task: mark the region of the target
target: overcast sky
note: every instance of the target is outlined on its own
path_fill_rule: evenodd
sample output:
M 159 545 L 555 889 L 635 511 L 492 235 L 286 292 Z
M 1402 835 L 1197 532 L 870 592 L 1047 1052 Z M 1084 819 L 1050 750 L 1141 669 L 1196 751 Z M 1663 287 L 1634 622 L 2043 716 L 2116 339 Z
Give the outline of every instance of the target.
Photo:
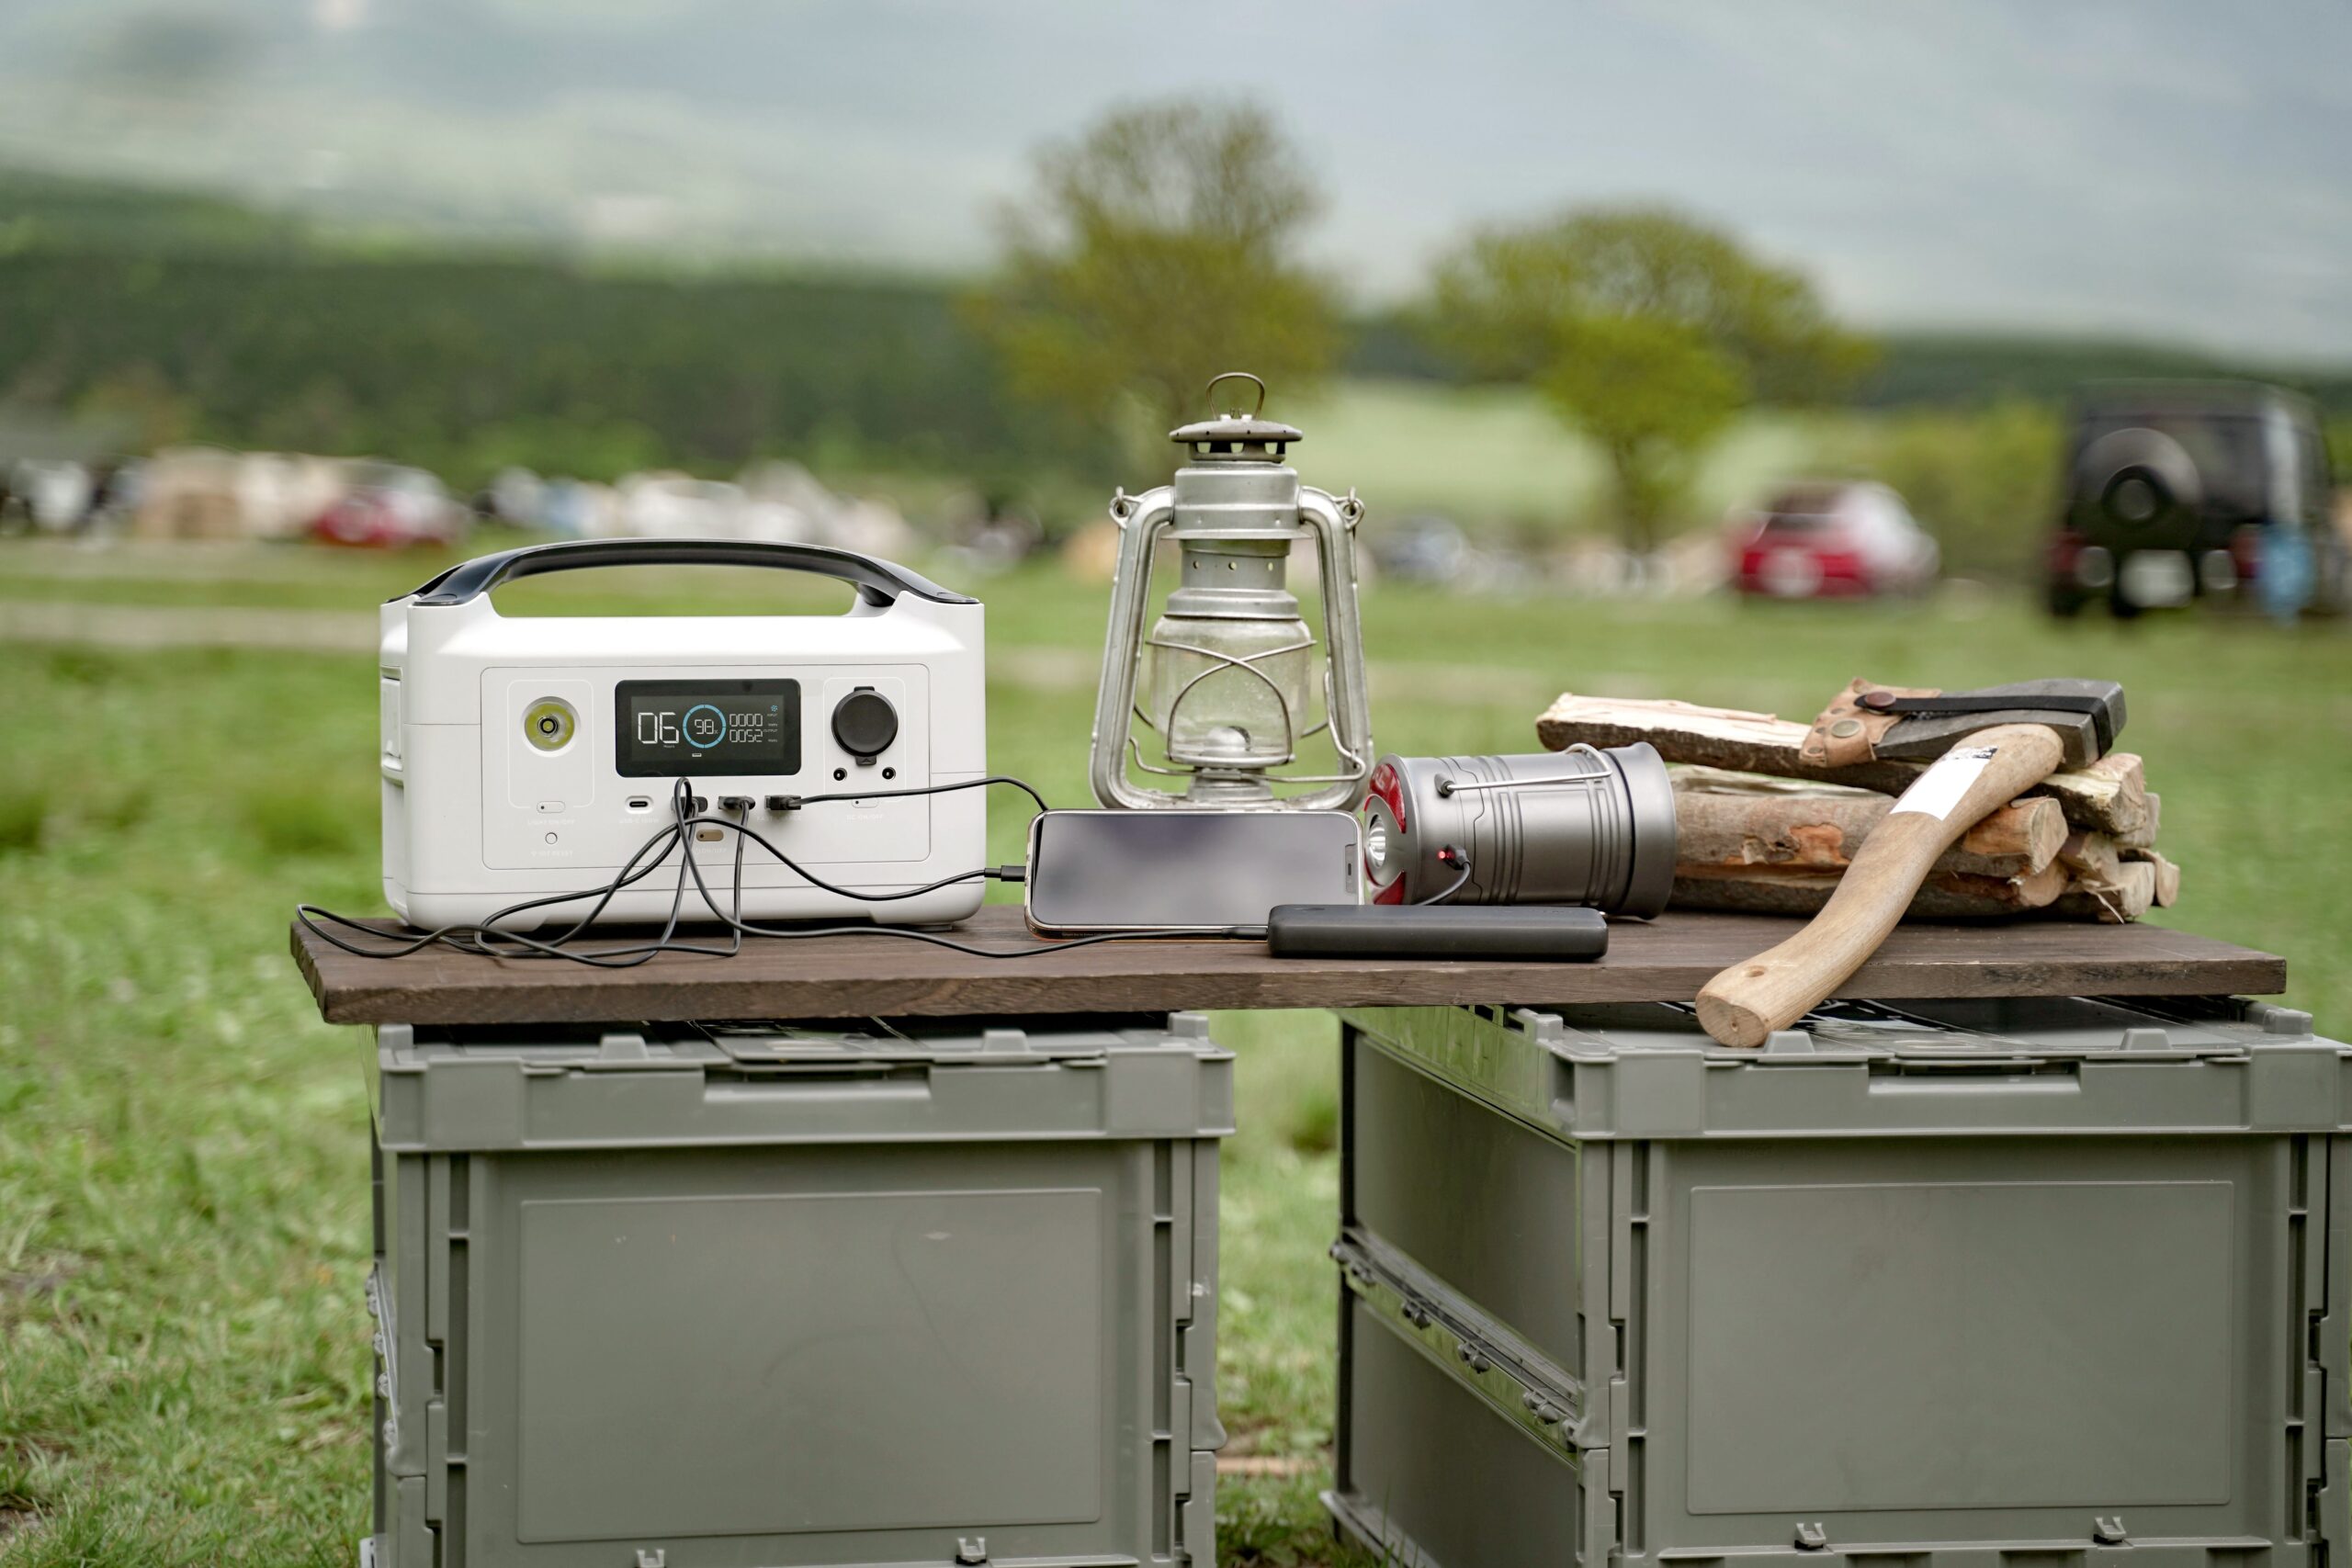
M 990 203 L 1021 189 L 1030 152 L 1120 102 L 1187 95 L 1253 96 L 1277 107 L 1330 199 L 1313 250 L 1367 301 L 1402 296 L 1464 228 L 1598 200 L 1668 200 L 1810 270 L 1839 307 L 1871 326 L 1951 325 L 2136 336 L 2295 359 L 2352 359 L 2352 7 L 2338 0 L 2142 0 L 2123 4 L 1707 0 L 1655 6 L 1527 0 L 1485 5 L 1314 0 L 1258 7 L 1029 0 L 932 6 L 884 0 L 7 0 L 0 5 L 0 160 L 212 185 L 393 221 L 963 271 L 986 263 Z

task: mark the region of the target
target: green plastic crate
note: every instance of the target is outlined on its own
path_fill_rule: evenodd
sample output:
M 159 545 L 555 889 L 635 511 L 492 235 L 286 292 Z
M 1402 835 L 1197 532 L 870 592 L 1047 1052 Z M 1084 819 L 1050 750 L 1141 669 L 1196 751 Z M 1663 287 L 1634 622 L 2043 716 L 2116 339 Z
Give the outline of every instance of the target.
M 2308 1016 L 2256 1002 L 2026 998 L 1830 1007 L 1753 1053 L 1715 1047 L 1686 1007 L 1377 1010 L 1344 1014 L 1340 1423 L 1333 1511 L 1340 1525 L 1401 1562 L 1429 1568 L 1575 1568 L 1702 1562 L 1797 1568 L 1834 1556 L 1891 1568 L 2324 1568 L 2347 1532 L 2347 1337 L 2352 1335 L 2352 1048 L 2312 1035 Z
M 1213 1562 L 1216 1139 L 1231 1130 L 1230 1060 L 1196 1014 L 1159 1021 L 975 1034 L 680 1027 L 656 1034 L 381 1028 L 374 1054 L 377 1256 L 368 1301 L 378 1318 L 377 1531 L 362 1553 L 380 1568 L 759 1568 L 975 1562 L 1104 1564 Z

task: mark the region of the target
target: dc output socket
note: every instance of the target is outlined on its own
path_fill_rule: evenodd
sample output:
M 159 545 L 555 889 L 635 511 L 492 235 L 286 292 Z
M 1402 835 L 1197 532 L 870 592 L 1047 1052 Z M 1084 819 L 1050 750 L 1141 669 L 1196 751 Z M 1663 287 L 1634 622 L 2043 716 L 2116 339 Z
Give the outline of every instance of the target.
M 841 699 L 833 710 L 830 726 L 839 746 L 864 764 L 888 749 L 899 736 L 899 722 L 894 705 L 873 687 L 858 687 Z

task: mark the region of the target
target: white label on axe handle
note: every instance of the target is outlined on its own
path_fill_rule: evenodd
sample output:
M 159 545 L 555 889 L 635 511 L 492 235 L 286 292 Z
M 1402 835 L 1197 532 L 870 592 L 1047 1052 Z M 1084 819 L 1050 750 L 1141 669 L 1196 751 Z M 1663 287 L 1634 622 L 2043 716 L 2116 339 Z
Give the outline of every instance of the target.
M 1913 812 L 1930 816 L 1939 819 L 1948 818 L 1996 754 L 1997 747 L 1979 747 L 1952 750 L 1927 769 L 1900 796 L 1889 814 Z

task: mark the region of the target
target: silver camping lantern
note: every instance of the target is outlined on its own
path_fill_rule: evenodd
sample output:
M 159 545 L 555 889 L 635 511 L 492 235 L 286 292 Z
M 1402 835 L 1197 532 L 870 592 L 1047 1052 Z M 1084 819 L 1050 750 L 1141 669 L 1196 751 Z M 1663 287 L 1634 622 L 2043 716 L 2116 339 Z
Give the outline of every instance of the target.
M 1121 533 L 1091 750 L 1091 782 L 1102 807 L 1352 809 L 1371 770 L 1368 705 L 1357 602 L 1354 531 L 1363 505 L 1303 484 L 1284 456 L 1303 433 L 1262 417 L 1265 386 L 1255 375 L 1227 372 L 1208 383 L 1249 382 L 1257 388 L 1257 408 L 1182 426 L 1170 434 L 1189 454 L 1171 483 L 1132 497 L 1120 491 L 1110 507 Z M 1319 646 L 1285 580 L 1293 546 L 1312 537 L 1317 547 L 1324 637 Z M 1177 548 L 1181 577 L 1159 619 L 1145 632 L 1154 549 L 1164 537 Z M 1338 771 L 1316 774 L 1288 773 L 1304 740 L 1328 728 Z M 1141 787 L 1128 779 L 1129 760 L 1140 773 L 1184 782 L 1182 789 Z M 1160 758 L 1147 757 L 1132 720 L 1156 734 Z M 1278 796 L 1277 784 L 1320 786 Z

